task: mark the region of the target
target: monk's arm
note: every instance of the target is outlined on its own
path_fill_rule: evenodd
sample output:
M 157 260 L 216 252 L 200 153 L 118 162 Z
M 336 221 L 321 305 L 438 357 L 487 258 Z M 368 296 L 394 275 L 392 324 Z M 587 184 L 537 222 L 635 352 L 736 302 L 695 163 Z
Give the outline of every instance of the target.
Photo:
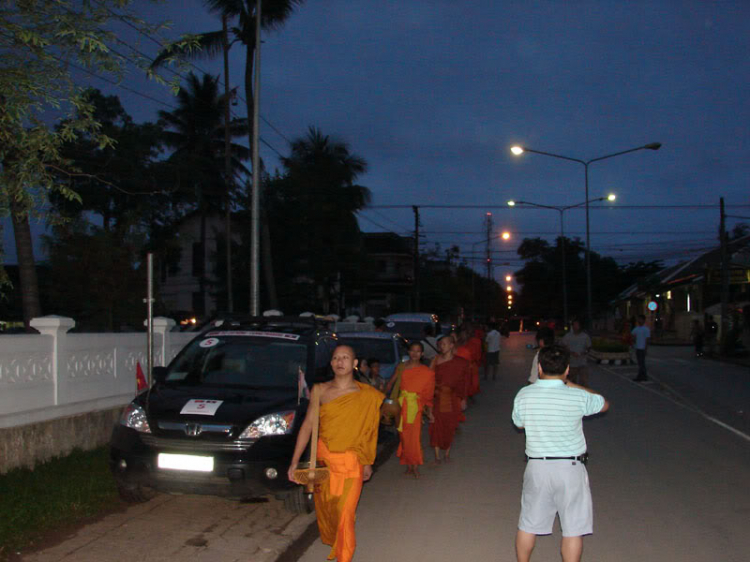
M 290 481 L 298 483 L 294 476 L 294 470 L 296 469 L 301 457 L 309 442 L 312 432 L 312 426 L 313 422 L 312 417 L 312 408 L 308 407 L 306 416 L 300 428 L 297 439 L 293 455 L 288 472 L 288 477 Z

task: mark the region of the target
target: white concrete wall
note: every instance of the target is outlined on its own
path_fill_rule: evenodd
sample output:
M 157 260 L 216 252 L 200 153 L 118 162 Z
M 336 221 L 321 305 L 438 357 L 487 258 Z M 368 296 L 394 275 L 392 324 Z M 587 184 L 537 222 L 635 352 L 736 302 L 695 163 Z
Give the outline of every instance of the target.
M 136 395 L 136 365 L 139 361 L 145 373 L 147 366 L 147 337 L 145 333 L 72 334 L 66 333 L 76 325 L 73 319 L 53 316 L 33 319 L 32 326 L 40 331 L 40 335 L 5 335 L 0 337 L 0 428 L 9 428 L 122 406 L 128 403 Z M 165 318 L 154 318 L 154 365 L 165 365 L 197 334 L 168 331 L 175 325 L 173 320 Z

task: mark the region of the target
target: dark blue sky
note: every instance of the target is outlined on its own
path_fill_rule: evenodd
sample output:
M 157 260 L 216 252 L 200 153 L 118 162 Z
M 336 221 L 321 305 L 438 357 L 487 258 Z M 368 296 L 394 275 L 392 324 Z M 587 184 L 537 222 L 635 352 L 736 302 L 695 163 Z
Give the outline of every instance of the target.
M 643 205 L 717 205 L 721 195 L 729 205 L 750 205 L 748 182 L 750 175 L 750 48 L 750 4 L 744 1 L 702 2 L 681 1 L 503 2 L 496 0 L 439 1 L 308 0 L 281 30 L 265 34 L 263 44 L 261 114 L 288 138 L 299 137 L 312 125 L 343 140 L 369 163 L 369 172 L 359 180 L 373 191 L 373 205 L 418 204 L 504 206 L 509 197 L 549 205 L 571 205 L 584 201 L 583 166 L 539 155 L 512 156 L 508 150 L 513 143 L 585 160 L 658 141 L 664 144 L 660 151 L 640 151 L 590 166 L 590 198 L 616 192 L 616 208 L 591 210 L 592 249 L 619 261 L 686 258 L 715 244 L 719 209 L 631 208 Z M 481 207 L 474 209 L 423 209 L 422 222 L 426 245 L 459 243 L 465 253 L 482 237 L 485 212 L 494 212 L 495 230 L 510 229 L 516 242 L 528 235 L 553 239 L 559 228 L 559 215 L 554 211 Z M 147 21 L 173 20 L 173 35 L 218 29 L 221 21 L 204 10 L 199 0 L 152 5 L 139 1 Z M 374 209 L 361 213 L 361 227 L 367 231 L 391 230 L 407 235 L 413 228 L 412 210 Z M 120 95 L 127 110 L 138 120 L 153 120 L 161 105 L 91 79 L 91 84 Z M 167 103 L 174 103 L 168 90 L 138 78 L 134 71 L 127 84 Z M 566 233 L 584 238 L 584 211 L 574 210 L 566 213 Z M 280 153 L 287 154 L 287 141 L 264 122 L 261 136 Z M 236 44 L 232 57 L 232 84 L 241 86 L 245 52 Z M 127 41 L 150 53 L 157 51 L 154 43 L 130 34 Z M 270 170 L 278 166 L 277 155 L 264 145 L 260 152 Z M 197 62 L 201 68 L 219 74 L 221 60 Z M 729 214 L 750 216 L 750 208 L 734 208 Z M 496 242 L 495 249 L 514 250 L 516 244 Z M 6 244 L 10 262 L 15 252 Z M 500 262 L 515 254 L 499 254 Z M 242 103 L 234 109 L 244 116 Z

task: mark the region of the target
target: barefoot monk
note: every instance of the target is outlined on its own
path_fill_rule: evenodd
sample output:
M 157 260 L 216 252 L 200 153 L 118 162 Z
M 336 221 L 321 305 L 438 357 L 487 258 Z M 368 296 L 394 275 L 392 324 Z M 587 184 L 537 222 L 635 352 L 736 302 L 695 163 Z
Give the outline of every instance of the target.
M 356 545 L 355 532 L 355 512 L 364 481 L 370 480 L 376 453 L 380 407 L 385 395 L 372 387 L 354 380 L 353 374 L 358 362 L 351 347 L 342 345 L 335 349 L 331 363 L 334 374 L 334 380 L 314 386 L 313 393 L 318 393 L 320 404 L 320 418 L 317 457 L 330 469 L 330 478 L 315 487 L 314 497 L 319 530 L 322 542 L 332 546 L 328 559 L 340 562 L 351 562 Z M 300 429 L 288 475 L 289 479 L 296 482 L 294 471 L 311 437 L 312 429 L 312 417 L 310 409 Z

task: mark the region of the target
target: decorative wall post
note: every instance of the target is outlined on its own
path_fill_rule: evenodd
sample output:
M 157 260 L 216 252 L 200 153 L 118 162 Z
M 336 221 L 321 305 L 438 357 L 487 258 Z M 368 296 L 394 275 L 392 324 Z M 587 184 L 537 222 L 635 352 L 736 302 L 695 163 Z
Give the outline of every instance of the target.
M 39 331 L 41 335 L 45 335 L 52 336 L 52 375 L 54 386 L 54 405 L 59 404 L 59 400 L 58 395 L 60 375 L 59 370 L 59 357 L 64 349 L 68 331 L 75 327 L 76 323 L 72 318 L 53 315 L 34 318 L 30 321 L 30 326 Z
M 155 365 L 162 366 L 166 366 L 169 359 L 170 339 L 169 334 L 176 323 L 173 319 L 165 317 L 155 317 L 153 320 L 153 332 L 160 335 L 161 348 L 155 350 Z

